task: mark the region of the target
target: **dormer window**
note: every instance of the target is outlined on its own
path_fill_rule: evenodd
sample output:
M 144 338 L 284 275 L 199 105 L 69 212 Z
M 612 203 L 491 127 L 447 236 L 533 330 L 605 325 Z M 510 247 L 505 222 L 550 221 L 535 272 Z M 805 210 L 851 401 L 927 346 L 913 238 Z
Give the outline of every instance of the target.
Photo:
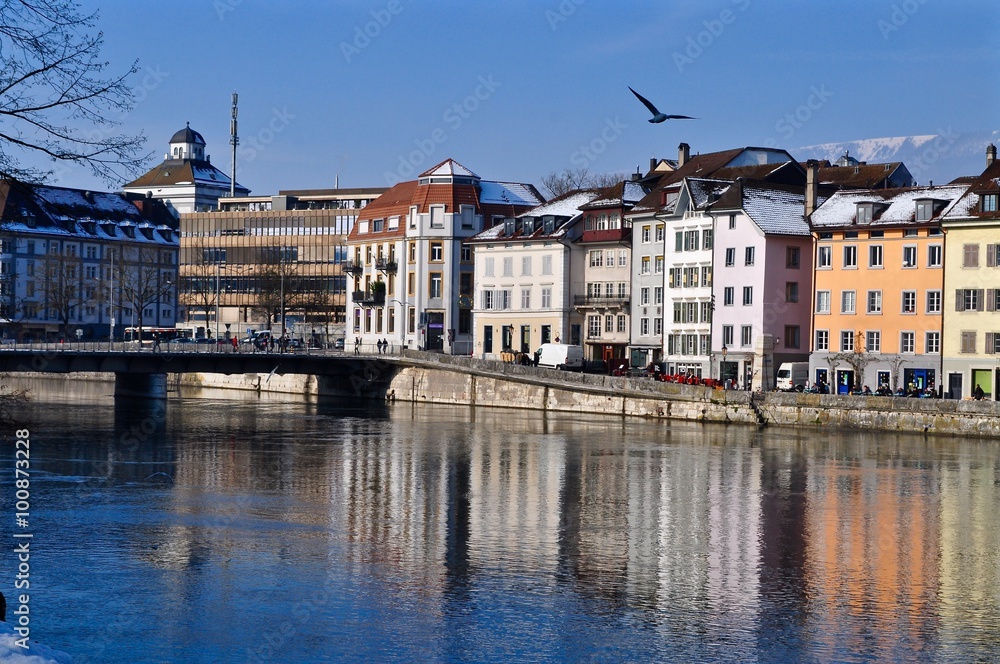
M 543 219 L 543 232 L 547 234 L 552 234 L 554 231 L 555 222 L 555 218 L 551 216 L 548 216 Z
M 514 235 L 516 229 L 515 224 L 515 218 L 506 218 L 504 222 L 505 225 L 504 234 L 509 237 Z
M 924 221 L 929 221 L 933 215 L 933 202 L 928 200 L 916 201 L 915 221 L 921 222 Z
M 529 217 L 522 220 L 522 235 L 531 235 L 534 231 L 534 218 Z
M 990 194 L 983 194 L 981 197 L 981 212 L 997 212 L 998 194 L 994 193 Z
M 873 212 L 873 203 L 858 203 L 856 210 L 856 223 L 861 224 L 869 224 L 872 222 Z
M 373 219 L 372 222 L 372 232 L 378 233 L 383 231 L 384 225 L 384 219 Z

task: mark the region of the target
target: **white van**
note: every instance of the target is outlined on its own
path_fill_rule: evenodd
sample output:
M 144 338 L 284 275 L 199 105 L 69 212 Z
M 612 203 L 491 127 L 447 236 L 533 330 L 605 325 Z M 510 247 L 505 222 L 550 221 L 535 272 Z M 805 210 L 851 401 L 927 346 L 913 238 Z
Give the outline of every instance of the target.
M 780 365 L 776 375 L 776 388 L 780 390 L 790 390 L 798 386 L 808 386 L 809 380 L 809 366 L 808 362 L 785 362 Z
M 560 370 L 583 370 L 583 350 L 581 346 L 567 344 L 547 343 L 541 345 L 535 352 L 534 356 L 537 360 L 536 365 L 542 367 L 551 367 Z

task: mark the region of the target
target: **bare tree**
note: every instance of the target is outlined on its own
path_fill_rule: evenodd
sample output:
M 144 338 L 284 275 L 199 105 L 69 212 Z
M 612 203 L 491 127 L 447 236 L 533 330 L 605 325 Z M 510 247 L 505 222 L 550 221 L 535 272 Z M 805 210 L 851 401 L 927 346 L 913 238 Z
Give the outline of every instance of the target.
M 85 292 L 92 290 L 81 275 L 82 261 L 78 256 L 59 253 L 46 256 L 41 282 L 42 293 L 45 308 L 56 313 L 61 324 L 63 337 L 66 337 L 71 319 L 75 316 L 77 310 L 85 301 Z
M 305 290 L 295 261 L 281 260 L 277 254 L 271 253 L 255 267 L 256 301 L 254 310 L 260 317 L 268 322 L 268 329 L 271 329 L 271 325 L 282 321 L 282 312 L 287 317 L 288 312 L 300 306 Z
M 204 319 L 206 326 L 214 311 L 219 299 L 219 284 L 221 255 L 217 249 L 213 250 L 207 247 L 206 243 L 202 242 L 190 249 L 191 253 L 184 267 L 179 290 L 181 303 L 196 311 L 204 312 Z
M 575 189 L 590 188 L 601 188 L 611 186 L 627 178 L 626 174 L 620 173 L 591 174 L 587 168 L 582 167 L 575 170 L 567 169 L 561 173 L 552 172 L 542 178 L 542 184 L 553 197 L 559 196 Z
M 82 14 L 74 0 L 1 0 L 0 5 L 0 56 L 3 66 L 0 80 L 0 176 L 27 181 L 39 181 L 53 172 L 22 164 L 21 159 L 35 155 L 51 160 L 85 165 L 99 178 L 115 185 L 124 178 L 120 170 L 128 174 L 136 174 L 149 155 L 140 153 L 145 139 L 142 135 L 130 136 L 116 133 L 115 129 L 120 123 L 113 115 L 123 117 L 131 108 L 135 96 L 125 80 L 138 69 L 136 62 L 121 76 L 105 76 L 109 63 L 99 58 L 104 34 L 93 31 L 97 14 Z
M 137 329 L 141 330 L 145 323 L 145 309 L 151 305 L 162 303 L 164 297 L 168 295 L 172 287 L 168 265 L 162 263 L 160 249 L 156 247 L 133 246 L 124 248 L 116 263 L 117 276 L 124 305 L 128 304 L 133 310 Z

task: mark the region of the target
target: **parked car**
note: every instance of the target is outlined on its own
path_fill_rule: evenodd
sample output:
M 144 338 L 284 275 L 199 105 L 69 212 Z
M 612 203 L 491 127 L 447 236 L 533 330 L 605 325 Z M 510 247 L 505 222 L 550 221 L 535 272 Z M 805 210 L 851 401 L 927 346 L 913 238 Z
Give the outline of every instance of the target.
M 195 343 L 193 339 L 186 337 L 177 337 L 172 339 L 167 343 L 172 344 L 177 344 L 179 345 L 184 344 L 186 345 Z
M 567 344 L 547 343 L 542 345 L 536 350 L 534 355 L 537 359 L 537 366 L 555 368 L 559 370 L 582 370 L 584 365 L 582 346 Z
M 334 341 L 333 347 L 337 350 L 344 350 L 345 346 L 345 338 L 339 338 Z

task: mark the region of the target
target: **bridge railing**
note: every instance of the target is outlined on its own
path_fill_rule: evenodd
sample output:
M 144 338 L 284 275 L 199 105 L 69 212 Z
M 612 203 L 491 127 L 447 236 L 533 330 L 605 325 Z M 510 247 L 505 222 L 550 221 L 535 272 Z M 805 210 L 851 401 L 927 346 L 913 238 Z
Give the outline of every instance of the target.
M 48 342 L 42 341 L 18 341 L 7 339 L 0 339 L 0 351 L 71 352 L 77 353 L 86 352 L 166 353 L 230 354 L 234 353 L 257 354 L 263 353 L 272 354 L 288 353 L 323 356 L 332 355 L 359 355 L 364 356 L 387 355 L 397 355 L 401 352 L 398 345 L 390 343 L 380 349 L 375 343 L 362 343 L 356 347 L 353 343 L 347 344 L 343 350 L 332 347 L 320 348 L 307 345 L 299 346 L 282 351 L 277 344 L 272 348 L 259 349 L 248 343 L 239 344 L 235 349 L 230 343 L 174 342 L 163 342 L 157 347 L 153 342 L 145 341 L 141 345 L 137 342 L 81 341 Z

